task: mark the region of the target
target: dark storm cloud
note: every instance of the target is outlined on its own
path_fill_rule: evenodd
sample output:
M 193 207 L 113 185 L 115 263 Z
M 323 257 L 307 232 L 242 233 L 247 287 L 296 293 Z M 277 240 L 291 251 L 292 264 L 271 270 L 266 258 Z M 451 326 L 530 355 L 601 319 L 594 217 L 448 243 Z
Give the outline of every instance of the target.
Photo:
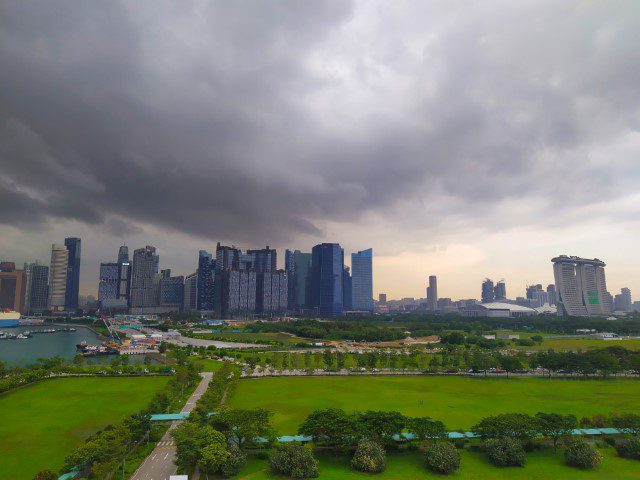
M 0 222 L 29 227 L 62 218 L 103 225 L 114 235 L 140 232 L 142 223 L 207 238 L 281 242 L 300 235 L 322 236 L 322 221 L 358 222 L 364 212 L 393 212 L 390 223 L 405 226 L 455 215 L 482 221 L 485 209 L 512 199 L 559 210 L 616 197 L 628 181 L 639 179 L 638 165 L 632 158 L 613 158 L 603 164 L 592 155 L 638 129 L 640 55 L 633 39 L 640 22 L 634 3 L 615 2 L 597 5 L 534 2 L 521 5 L 483 2 L 458 9 L 444 2 L 432 9 L 417 2 L 376 8 L 344 2 L 119 2 L 7 1 L 0 9 Z M 397 212 L 397 203 L 415 199 L 423 204 L 421 211 Z

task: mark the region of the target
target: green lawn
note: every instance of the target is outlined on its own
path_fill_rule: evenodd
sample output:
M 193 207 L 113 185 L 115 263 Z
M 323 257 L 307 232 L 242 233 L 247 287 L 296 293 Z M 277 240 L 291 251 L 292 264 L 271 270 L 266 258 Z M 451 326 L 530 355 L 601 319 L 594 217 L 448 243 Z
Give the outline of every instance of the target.
M 114 423 L 146 406 L 154 394 L 166 384 L 168 377 L 137 377 L 107 378 L 85 377 L 47 380 L 0 396 L 0 411 L 4 412 L 0 426 L 0 477 L 15 480 L 30 480 L 37 471 L 46 468 L 56 471 L 62 467 L 65 457 L 89 435 L 109 424 Z
M 489 464 L 481 453 L 463 451 L 461 455 L 461 468 L 450 476 L 437 475 L 429 472 L 424 468 L 421 454 L 417 452 L 395 453 L 388 455 L 388 468 L 381 474 L 373 475 L 356 472 L 350 469 L 348 456 L 318 455 L 320 479 L 331 480 L 348 479 L 365 479 L 398 480 L 428 478 L 435 479 L 450 478 L 456 480 L 546 480 L 551 479 L 578 480 L 631 480 L 640 478 L 640 462 L 634 460 L 620 459 L 612 448 L 602 450 L 604 459 L 600 466 L 592 471 L 584 471 L 565 466 L 561 450 L 556 454 L 550 449 L 527 453 L 527 465 L 523 467 L 498 468 Z M 285 477 L 269 474 L 267 461 L 263 460 L 250 459 L 237 478 L 247 480 L 281 479 Z
M 273 342 L 284 345 L 295 345 L 299 343 L 306 343 L 312 341 L 283 332 L 239 332 L 223 331 L 218 333 L 213 333 L 209 335 L 203 334 L 197 335 L 205 338 L 220 339 L 227 341 L 244 343 L 265 342 Z
M 571 413 L 579 417 L 596 413 L 607 414 L 613 411 L 640 411 L 640 379 L 587 380 L 531 378 L 483 378 L 428 376 L 411 377 L 407 376 L 351 376 L 347 377 L 282 377 L 239 380 L 234 396 L 227 403 L 236 407 L 262 407 L 274 412 L 273 425 L 282 434 L 293 434 L 311 411 L 318 408 L 339 407 L 347 411 L 364 410 L 397 410 L 409 416 L 428 416 L 443 421 L 449 430 L 468 429 L 483 417 L 492 414 L 512 412 L 535 413 L 539 411 Z
M 189 359 L 190 360 L 197 365 L 203 365 L 203 371 L 208 372 L 214 372 L 219 370 L 224 364 L 224 362 L 218 360 L 203 358 L 196 356 L 190 356 Z
M 575 351 L 576 350 L 587 350 L 597 348 L 605 348 L 614 346 L 619 347 L 623 347 L 630 350 L 640 350 L 640 339 L 606 340 L 582 338 L 544 338 L 544 340 L 540 345 L 515 347 L 522 350 L 545 350 L 552 349 L 560 351 L 567 350 Z M 523 335 L 521 338 L 525 338 Z

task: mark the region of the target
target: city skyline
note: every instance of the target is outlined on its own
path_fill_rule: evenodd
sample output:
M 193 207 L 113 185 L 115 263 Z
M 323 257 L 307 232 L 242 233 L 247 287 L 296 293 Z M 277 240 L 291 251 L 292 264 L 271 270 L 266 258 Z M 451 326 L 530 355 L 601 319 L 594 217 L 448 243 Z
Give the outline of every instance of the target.
M 0 49 L 0 149 L 0 252 L 19 263 L 49 259 L 47 243 L 71 236 L 83 238 L 81 293 L 97 295 L 95 279 L 111 245 L 155 246 L 175 272 L 187 276 L 193 270 L 193 251 L 212 250 L 217 242 L 308 250 L 320 242 L 339 242 L 348 253 L 374 248 L 374 295 L 424 297 L 425 275 L 437 275 L 442 296 L 478 298 L 481 278 L 505 279 L 513 293 L 532 283 L 553 283 L 547 260 L 562 253 L 606 259 L 610 289 L 640 291 L 640 260 L 634 237 L 640 214 L 636 185 L 640 179 L 638 119 L 640 87 L 636 79 L 640 56 L 633 40 L 640 24 L 636 4 L 603 2 L 439 3 L 315 2 L 280 6 L 215 3 L 171 5 L 139 0 L 126 8 L 117 2 L 92 2 L 79 7 L 75 2 L 9 2 L 3 9 L 3 35 Z M 94 18 L 101 18 L 101 29 L 84 28 Z

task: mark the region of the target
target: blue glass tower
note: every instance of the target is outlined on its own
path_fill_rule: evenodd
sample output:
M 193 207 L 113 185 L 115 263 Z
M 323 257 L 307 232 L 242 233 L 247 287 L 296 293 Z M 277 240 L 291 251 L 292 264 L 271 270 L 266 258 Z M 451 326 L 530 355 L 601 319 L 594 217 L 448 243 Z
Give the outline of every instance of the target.
M 215 293 L 214 287 L 215 269 L 216 261 L 211 254 L 204 250 L 199 251 L 197 286 L 197 310 L 213 310 Z
M 338 243 L 323 243 L 313 247 L 311 267 L 309 274 L 309 295 L 307 301 L 308 305 L 312 308 L 317 308 L 319 315 L 330 316 L 336 316 L 342 314 L 343 308 L 343 282 L 344 254 L 342 249 Z
M 352 254 L 351 264 L 352 272 L 352 308 L 356 310 L 373 311 L 372 267 L 372 249 L 368 249 Z
M 66 284 L 65 299 L 65 310 L 70 311 L 77 310 L 78 306 L 80 271 L 81 249 L 81 238 L 69 237 L 65 239 L 65 246 L 68 252 L 68 258 Z

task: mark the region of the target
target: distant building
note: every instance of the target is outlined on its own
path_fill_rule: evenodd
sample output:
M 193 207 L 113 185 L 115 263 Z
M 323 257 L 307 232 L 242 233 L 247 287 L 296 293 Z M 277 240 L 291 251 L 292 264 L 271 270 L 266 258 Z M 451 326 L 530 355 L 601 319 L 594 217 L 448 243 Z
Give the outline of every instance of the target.
M 280 315 L 285 313 L 287 309 L 288 297 L 288 278 L 287 273 L 283 270 L 276 271 L 258 272 L 256 275 L 256 313 L 264 315 Z
M 427 306 L 428 310 L 434 311 L 438 309 L 438 302 L 437 281 L 437 277 L 432 275 L 433 276 L 429 276 L 429 283 L 427 289 Z
M 6 310 L 6 309 L 23 313 L 25 312 L 25 304 L 24 306 L 26 282 L 24 270 L 16 270 L 14 262 L 2 262 L 3 264 L 0 274 L 0 310 Z
M 240 269 L 239 261 L 240 263 L 240 250 L 233 246 L 222 246 L 219 241 L 216 248 L 216 270 L 222 271 L 228 269 Z
M 217 270 L 214 284 L 216 293 L 215 310 L 218 315 L 222 317 L 248 317 L 253 315 L 256 310 L 257 279 L 255 271 L 225 269 L 227 270 Z
M 310 308 L 316 309 L 319 314 L 325 316 L 336 316 L 342 314 L 343 308 L 343 282 L 344 252 L 338 243 L 321 243 L 312 248 L 312 260 L 309 275 L 309 287 L 307 303 Z
M 119 247 L 118 260 L 116 261 L 120 264 L 124 263 L 128 263 L 129 261 L 128 247 L 125 245 Z
M 288 281 L 287 303 L 290 310 L 297 310 L 296 299 L 296 284 L 295 282 L 296 274 L 294 252 L 289 249 L 285 249 L 285 272 L 287 273 Z
M 159 305 L 160 307 L 169 308 L 177 310 L 182 310 L 184 297 L 184 276 L 171 276 L 169 271 L 169 273 L 160 279 L 160 294 Z
M 268 246 L 263 249 L 247 250 L 247 255 L 251 258 L 252 266 L 256 273 L 269 272 L 275 272 L 277 269 L 277 254 L 276 250 L 272 249 Z
M 65 240 L 65 246 L 68 252 L 67 272 L 65 294 L 65 309 L 69 311 L 74 311 L 78 309 L 79 303 L 78 299 L 79 293 L 80 270 L 81 262 L 81 239 L 76 237 L 67 237 Z
M 614 296 L 614 307 L 616 311 L 627 312 L 632 311 L 632 302 L 630 289 L 625 287 L 621 289 L 621 293 Z
M 197 309 L 197 304 L 198 292 L 197 288 L 198 282 L 198 273 L 196 272 L 189 275 L 185 278 L 184 285 L 183 310 L 188 312 Z
M 526 291 L 526 297 L 528 301 L 528 305 L 532 308 L 540 307 L 548 302 L 548 297 L 547 293 L 543 288 L 541 284 L 527 286 Z
M 379 296 L 378 302 L 382 305 L 386 305 L 387 301 L 387 294 L 383 293 L 380 293 Z
M 118 308 L 127 308 L 127 303 L 119 301 L 120 271 L 120 265 L 116 262 L 106 262 L 100 264 L 99 275 L 98 300 L 100 307 L 105 309 Z
M 156 299 L 154 293 L 154 280 L 155 276 L 158 272 L 159 257 L 156 253 L 156 248 L 152 246 L 148 246 L 134 251 L 132 265 L 130 302 L 132 308 L 141 309 L 156 306 Z
M 214 307 L 215 291 L 214 286 L 216 261 L 210 253 L 204 250 L 200 250 L 198 260 L 197 280 L 198 284 L 197 289 L 197 305 L 195 309 L 205 311 L 212 311 Z
M 494 291 L 494 300 L 497 302 L 503 302 L 507 299 L 506 286 L 504 280 L 501 280 L 495 284 Z
M 48 289 L 49 267 L 41 264 L 37 261 L 33 263 L 25 263 L 24 267 L 25 275 L 25 300 L 24 307 L 26 312 L 33 313 L 40 313 L 48 309 Z
M 356 252 L 351 254 L 351 289 L 352 293 L 351 298 L 351 309 L 345 306 L 345 310 L 359 310 L 373 312 L 373 299 L 372 248 Z
M 49 308 L 53 311 L 64 311 L 65 306 L 67 279 L 68 257 L 68 249 L 63 245 L 53 244 L 52 249 L 49 273 L 49 296 L 48 300 Z
M 492 302 L 488 303 L 485 303 L 473 305 L 463 308 L 462 313 L 463 316 L 472 317 L 495 317 L 502 318 L 519 317 L 536 315 L 537 313 L 534 309 L 522 306 L 512 304 L 497 302 Z
M 548 302 L 551 306 L 556 304 L 556 289 L 554 284 L 549 284 L 547 287 L 547 294 Z
M 491 303 L 494 301 L 495 297 L 494 289 L 494 285 L 492 279 L 486 278 L 482 284 L 482 293 L 481 297 L 482 299 L 482 303 Z
M 295 274 L 293 281 L 295 285 L 294 289 L 295 291 L 295 302 L 297 308 L 303 308 L 307 303 L 307 296 L 309 273 L 312 257 L 312 253 L 303 253 L 299 250 L 295 250 L 293 255 Z
M 613 307 L 609 293 L 606 288 L 606 284 L 604 268 L 606 264 L 598 259 L 586 259 L 574 256 L 561 255 L 561 256 L 553 258 L 555 283 L 557 291 L 557 300 L 558 314 L 575 316 L 608 315 L 612 313 Z
M 350 311 L 355 309 L 353 303 L 353 279 L 350 273 L 350 268 L 344 265 L 343 272 L 343 276 L 342 280 L 343 286 L 343 310 Z

